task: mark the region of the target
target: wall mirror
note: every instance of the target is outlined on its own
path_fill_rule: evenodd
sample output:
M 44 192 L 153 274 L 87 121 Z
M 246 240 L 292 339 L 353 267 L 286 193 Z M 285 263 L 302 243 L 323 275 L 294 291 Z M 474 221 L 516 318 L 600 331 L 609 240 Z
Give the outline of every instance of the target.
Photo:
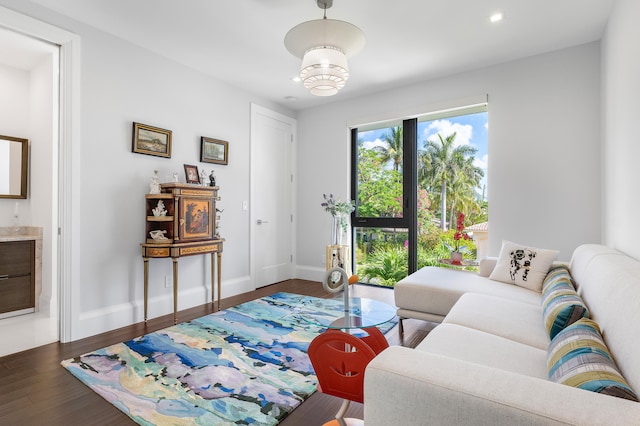
M 0 135 L 0 198 L 16 198 L 27 199 L 28 172 L 28 139 Z

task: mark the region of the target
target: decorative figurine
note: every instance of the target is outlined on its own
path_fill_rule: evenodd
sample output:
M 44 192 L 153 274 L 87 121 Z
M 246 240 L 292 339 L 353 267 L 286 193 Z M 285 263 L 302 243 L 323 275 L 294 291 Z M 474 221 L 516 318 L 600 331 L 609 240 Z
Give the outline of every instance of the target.
M 203 168 L 200 173 L 200 181 L 202 186 L 206 186 L 206 182 L 207 176 L 206 172 Z
M 215 172 L 216 171 L 212 170 L 210 175 L 209 176 L 210 183 L 209 186 L 216 186 Z
M 162 216 L 166 216 L 167 212 L 167 211 L 164 204 L 162 200 L 158 200 L 157 206 L 153 209 L 152 210 L 153 214 L 157 217 Z
M 158 171 L 154 169 L 154 173 L 151 179 L 150 187 L 150 191 L 149 194 L 158 194 L 161 192 L 160 189 L 160 185 L 158 179 Z
M 216 220 L 215 233 L 215 237 L 219 239 L 220 237 L 220 230 L 221 226 L 220 222 L 221 216 L 219 213 L 221 213 L 225 210 L 223 209 L 216 208 Z
M 157 240 L 168 240 L 168 238 L 163 235 L 168 231 L 164 230 L 154 230 L 149 233 L 152 239 Z
M 177 172 L 173 174 L 173 181 L 174 183 L 178 183 L 179 181 L 178 174 Z

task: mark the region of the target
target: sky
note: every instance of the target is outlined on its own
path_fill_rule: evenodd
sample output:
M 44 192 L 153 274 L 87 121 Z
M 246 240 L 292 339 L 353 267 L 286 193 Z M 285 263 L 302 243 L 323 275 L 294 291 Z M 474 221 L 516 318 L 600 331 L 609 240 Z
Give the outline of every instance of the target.
M 423 149 L 425 141 L 429 139 L 436 138 L 439 132 L 444 139 L 455 131 L 456 133 L 455 145 L 470 145 L 477 150 L 474 163 L 484 171 L 485 175 L 481 183 L 480 194 L 482 190 L 482 185 L 486 185 L 488 169 L 488 112 L 481 112 L 462 116 L 452 117 L 430 121 L 418 122 L 418 149 Z M 384 139 L 385 134 L 389 131 L 389 127 L 384 128 L 360 132 L 359 131 L 358 138 L 363 141 L 363 146 L 367 148 L 372 148 L 376 146 L 386 146 Z M 487 191 L 484 192 L 486 197 Z

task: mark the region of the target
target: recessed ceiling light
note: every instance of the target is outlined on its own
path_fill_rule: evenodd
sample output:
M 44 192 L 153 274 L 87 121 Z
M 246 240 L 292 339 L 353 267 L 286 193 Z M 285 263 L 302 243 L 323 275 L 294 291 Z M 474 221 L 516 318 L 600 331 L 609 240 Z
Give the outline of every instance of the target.
M 490 22 L 495 23 L 503 20 L 504 19 L 504 15 L 501 11 L 490 16 Z
M 301 82 L 301 78 L 299 76 L 295 76 L 291 78 L 292 81 L 296 83 L 297 83 Z

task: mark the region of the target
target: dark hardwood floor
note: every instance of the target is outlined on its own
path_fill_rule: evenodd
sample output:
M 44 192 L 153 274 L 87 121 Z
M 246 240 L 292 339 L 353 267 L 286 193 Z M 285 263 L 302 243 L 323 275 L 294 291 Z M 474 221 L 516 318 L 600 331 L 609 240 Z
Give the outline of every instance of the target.
M 59 363 L 63 360 L 173 325 L 173 319 L 171 314 L 165 316 L 105 333 L 69 343 L 54 343 L 0 358 L 0 425 L 130 425 L 135 424 L 131 419 L 86 386 L 65 370 Z M 340 399 L 317 392 L 280 423 L 284 426 L 301 425 L 320 425 L 333 418 L 341 403 Z M 332 296 L 325 292 L 320 283 L 301 280 L 289 280 L 261 288 L 252 292 L 223 299 L 221 305 L 222 309 L 281 291 L 320 297 Z M 386 334 L 390 344 L 414 347 L 433 328 L 434 324 L 416 320 L 404 320 L 405 332 L 401 338 L 396 327 Z M 351 289 L 353 297 L 366 297 L 394 304 L 392 289 L 355 284 Z M 179 312 L 179 321 L 187 321 L 213 312 L 211 303 Z M 363 418 L 363 405 L 352 402 L 346 417 Z

